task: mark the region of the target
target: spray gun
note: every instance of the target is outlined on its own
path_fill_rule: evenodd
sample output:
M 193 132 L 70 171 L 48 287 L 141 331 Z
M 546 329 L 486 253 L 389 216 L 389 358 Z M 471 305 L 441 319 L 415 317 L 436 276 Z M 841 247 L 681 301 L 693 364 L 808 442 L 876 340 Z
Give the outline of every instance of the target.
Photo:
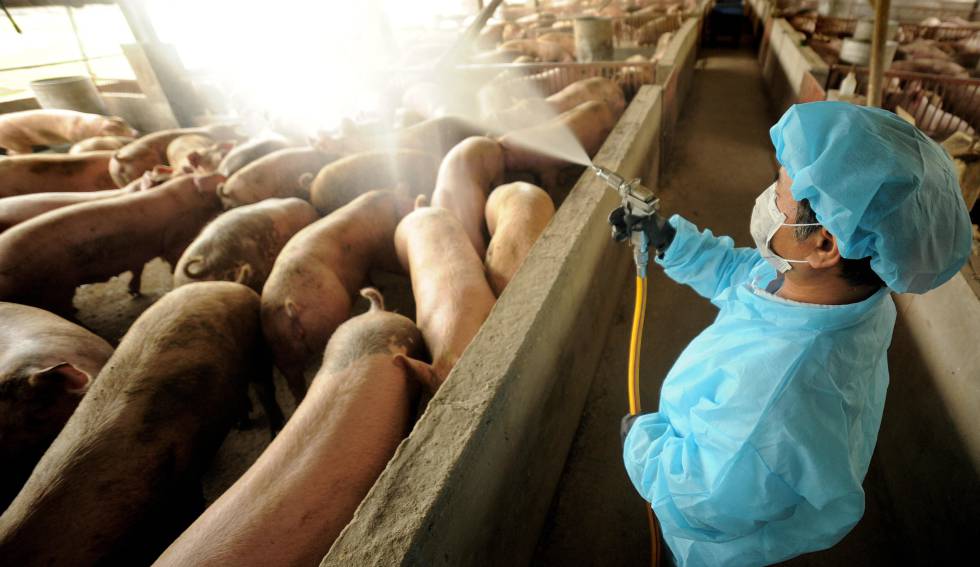
M 641 185 L 639 178 L 628 181 L 618 174 L 600 166 L 591 165 L 593 172 L 608 185 L 619 193 L 625 213 L 636 219 L 647 219 L 658 213 L 660 201 L 650 190 Z M 650 241 L 646 231 L 639 230 L 630 232 L 630 239 L 638 276 L 645 279 L 649 256 Z

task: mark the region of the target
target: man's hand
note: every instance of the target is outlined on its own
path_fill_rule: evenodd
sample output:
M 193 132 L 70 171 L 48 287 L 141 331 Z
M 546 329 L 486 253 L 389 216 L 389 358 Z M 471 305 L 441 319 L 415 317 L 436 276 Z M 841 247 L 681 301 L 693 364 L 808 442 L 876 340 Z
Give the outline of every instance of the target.
M 655 213 L 650 216 L 635 216 L 627 213 L 624 207 L 620 205 L 609 214 L 608 222 L 612 227 L 612 237 L 617 241 L 628 240 L 633 232 L 641 230 L 645 231 L 651 244 L 656 250 L 658 255 L 662 255 L 672 241 L 676 231 L 663 217 Z

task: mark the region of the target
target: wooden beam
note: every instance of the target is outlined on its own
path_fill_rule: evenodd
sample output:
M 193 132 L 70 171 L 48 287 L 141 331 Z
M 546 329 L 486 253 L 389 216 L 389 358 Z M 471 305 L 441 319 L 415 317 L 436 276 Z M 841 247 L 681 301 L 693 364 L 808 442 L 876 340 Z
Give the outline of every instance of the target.
M 875 23 L 872 41 L 868 93 L 868 106 L 880 107 L 882 102 L 883 77 L 890 7 L 891 0 L 877 0 L 875 4 Z

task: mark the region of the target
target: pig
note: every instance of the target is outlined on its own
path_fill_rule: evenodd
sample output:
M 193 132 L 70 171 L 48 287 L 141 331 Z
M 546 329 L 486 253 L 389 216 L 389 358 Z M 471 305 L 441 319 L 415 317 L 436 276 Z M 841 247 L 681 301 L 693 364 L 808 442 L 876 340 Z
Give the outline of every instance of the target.
M 618 84 L 613 80 L 601 77 L 595 77 L 577 81 L 546 99 L 558 114 L 571 110 L 583 103 L 590 101 L 599 101 L 607 105 L 615 121 L 621 116 L 626 106 L 625 98 L 622 90 Z
M 371 190 L 382 188 L 397 188 L 400 195 L 412 198 L 420 194 L 430 195 L 435 183 L 438 164 L 431 154 L 414 150 L 365 152 L 340 159 L 322 168 L 310 184 L 310 201 L 322 215 L 328 214 L 347 204 L 357 197 Z
M 58 434 L 113 351 L 108 343 L 86 329 L 41 309 L 0 301 L 0 387 L 0 469 L 0 510 L 5 509 L 17 494 L 44 452 Z
M 289 148 L 294 145 L 285 138 L 276 134 L 270 134 L 247 141 L 242 144 L 237 145 L 228 152 L 219 164 L 217 171 L 226 177 L 230 177 L 245 166 L 264 156 L 276 151 Z
M 143 177 L 131 183 L 124 188 L 84 192 L 58 192 L 27 194 L 0 199 L 0 233 L 15 225 L 50 211 L 71 205 L 124 195 L 130 193 L 149 189 L 158 185 L 170 178 L 170 168 L 166 166 L 159 166 L 152 172 L 146 172 Z
M 38 154 L 0 158 L 0 198 L 35 193 L 93 191 L 115 188 L 115 184 L 109 174 L 108 166 L 112 155 L 112 151 L 95 151 L 74 155 L 52 154 Z
M 680 15 L 672 15 L 668 16 L 661 16 L 647 23 L 640 27 L 635 31 L 634 36 L 639 45 L 656 45 L 661 35 L 665 32 L 676 30 L 680 27 L 682 19 Z
M 313 148 L 289 148 L 270 153 L 241 168 L 217 188 L 222 204 L 226 209 L 258 202 L 264 199 L 275 197 L 295 197 L 309 199 L 309 179 L 325 166 L 339 158 L 337 154 L 325 153 Z
M 504 151 L 507 172 L 530 172 L 545 178 L 553 175 L 555 170 L 568 163 L 565 159 L 536 151 L 533 146 L 544 147 L 566 138 L 569 132 L 577 139 L 589 157 L 595 155 L 616 123 L 616 119 L 606 104 L 596 101 L 588 101 L 577 106 L 546 123 L 510 133 L 499 138 L 499 142 Z
M 495 295 L 499 297 L 516 272 L 520 268 L 533 245 L 549 223 L 555 212 L 555 208 L 551 198 L 544 190 L 532 184 L 524 182 L 514 182 L 495 188 L 486 203 L 485 215 L 487 225 L 491 238 L 486 254 L 485 263 L 487 278 Z
M 395 255 L 393 241 L 396 225 L 411 207 L 411 203 L 389 191 L 371 191 L 298 232 L 285 246 L 277 259 L 262 291 L 262 328 L 276 364 L 285 377 L 293 395 L 298 400 L 302 399 L 306 389 L 303 372 L 313 357 L 320 354 L 334 330 L 349 317 L 353 297 L 365 283 L 370 269 L 375 268 L 398 273 L 401 268 Z
M 234 209 L 221 215 L 207 226 L 187 248 L 177 263 L 174 272 L 174 287 L 197 281 L 215 280 L 234 281 L 246 285 L 257 292 L 261 291 L 276 258 L 288 240 L 301 229 L 319 218 L 314 208 L 305 201 L 297 198 L 277 199 L 273 198 Z
M 449 373 L 484 322 L 495 302 L 495 297 L 487 282 L 482 261 L 471 245 L 463 227 L 451 212 L 442 208 L 421 206 L 425 198 L 418 198 L 414 211 L 404 217 L 397 227 L 394 238 L 397 257 L 403 269 L 409 272 L 416 308 L 416 322 L 431 354 L 433 371 L 432 390 L 438 388 L 448 377 Z
M 85 139 L 72 145 L 67 153 L 71 154 L 75 154 L 93 151 L 106 150 L 117 150 L 135 140 L 135 138 L 127 136 L 98 136 Z
M 134 272 L 130 291 L 138 294 L 139 276 L 145 262 L 160 256 L 173 265 L 185 248 L 210 219 L 221 210 L 214 187 L 224 178 L 217 174 L 206 176 L 179 176 L 152 190 L 75 205 L 50 212 L 15 226 L 0 235 L 0 300 L 11 301 L 42 307 L 63 315 L 72 315 L 72 300 L 77 285 L 101 281 L 130 269 Z
M 486 250 L 486 241 L 484 235 L 484 212 L 487 196 L 493 187 L 502 183 L 504 174 L 504 155 L 500 144 L 495 140 L 484 137 L 473 137 L 462 142 L 448 154 L 441 164 L 432 198 L 432 205 L 450 210 L 461 224 L 479 257 L 483 257 Z
M 203 127 L 172 129 L 155 132 L 138 139 L 118 150 L 113 155 L 109 165 L 110 174 L 118 187 L 122 187 L 157 165 L 168 165 L 167 158 L 167 148 L 171 142 L 181 136 L 192 134 L 198 134 L 206 136 L 218 141 L 240 140 L 242 135 L 238 133 L 235 125 L 223 124 L 217 124 Z
M 200 282 L 173 290 L 144 312 L 131 327 L 20 492 L 0 518 L 0 565 L 147 565 L 191 523 L 203 506 L 199 484 L 203 470 L 247 404 L 247 381 L 251 375 L 269 371 L 259 332 L 258 295 L 243 285 L 229 282 Z
M 538 98 L 523 99 L 511 107 L 489 115 L 487 119 L 505 131 L 534 125 L 575 108 L 582 103 L 595 100 L 607 104 L 615 120 L 620 117 L 626 106 L 623 90 L 616 81 L 600 77 L 575 81 L 560 91 L 542 100 Z M 649 63 L 641 56 L 636 56 L 645 63 Z
M 545 42 L 554 43 L 562 47 L 562 49 L 570 55 L 574 56 L 576 50 L 575 49 L 574 35 L 570 33 L 556 32 L 541 33 L 537 38 L 539 42 Z
M 477 94 L 483 114 L 492 116 L 492 113 L 505 110 L 525 99 L 554 95 L 578 81 L 588 78 L 584 71 L 570 68 L 551 69 L 532 75 L 516 77 L 509 73 L 502 73 L 496 78 L 480 88 Z M 541 117 L 532 116 L 529 118 L 535 122 L 540 121 Z M 554 113 L 548 112 L 542 117 L 551 117 Z M 529 123 L 524 126 L 533 125 Z
M 478 53 L 470 57 L 470 62 L 476 64 L 490 64 L 488 65 L 511 63 L 524 56 L 523 50 L 513 47 L 505 49 L 499 47 L 495 50 Z
M 520 51 L 524 55 L 531 56 L 541 61 L 550 62 L 571 62 L 575 60 L 574 56 L 563 48 L 561 44 L 548 41 L 541 41 L 533 39 L 514 39 L 501 44 L 498 49 L 503 51 L 514 50 Z
M 216 143 L 214 139 L 201 134 L 186 134 L 176 138 L 168 144 L 166 152 L 168 162 L 177 172 L 186 173 L 206 174 L 216 172 L 223 158 L 234 146 L 234 142 L 224 142 Z
M 340 325 L 327 344 L 321 366 L 312 383 L 309 393 L 281 432 L 246 473 L 197 519 L 162 555 L 154 565 L 160 567 L 202 564 L 239 565 L 316 565 L 328 551 L 409 430 L 420 387 L 431 382 L 431 368 L 413 357 L 423 350 L 421 334 L 410 319 L 384 310 L 383 297 L 371 287 L 360 291 L 372 303 L 369 311 Z
M 34 146 L 48 146 L 78 142 L 85 139 L 100 136 L 117 136 L 136 137 L 136 132 L 122 118 L 58 109 L 37 109 L 9 113 L 0 115 L 0 147 L 7 149 L 8 153 L 31 153 Z
M 462 118 L 453 116 L 442 116 L 442 117 L 430 119 L 390 133 L 373 136 L 353 136 L 340 139 L 322 138 L 317 142 L 317 147 L 326 152 L 344 155 L 369 151 L 401 149 L 423 151 L 431 154 L 440 161 L 457 144 L 468 137 L 483 135 L 486 130 Z
M 890 71 L 910 72 L 946 75 L 953 77 L 968 78 L 970 73 L 959 65 L 947 59 L 916 58 L 893 62 L 889 68 Z
M 635 66 L 625 67 L 621 68 L 615 75 L 615 82 L 622 92 L 627 92 L 634 93 L 637 87 L 643 84 L 652 84 L 655 80 L 655 65 L 652 65 L 653 59 L 648 59 L 642 55 L 634 55 L 625 59 L 625 62 L 637 64 Z

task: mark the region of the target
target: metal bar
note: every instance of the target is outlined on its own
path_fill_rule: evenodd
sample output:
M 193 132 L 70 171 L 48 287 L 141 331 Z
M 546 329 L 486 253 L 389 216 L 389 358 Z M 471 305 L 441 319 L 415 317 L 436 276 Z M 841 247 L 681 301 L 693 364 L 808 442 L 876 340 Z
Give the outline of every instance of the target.
M 137 42 L 148 44 L 154 44 L 160 42 L 146 9 L 145 0 L 119 0 L 118 5 L 128 23 L 133 35 Z
M 21 29 L 18 25 L 9 11 L 3 0 L 0 0 L 0 7 L 13 27 L 16 33 L 21 34 L 23 33 Z
M 482 10 L 478 16 L 460 36 L 450 49 L 446 53 L 435 65 L 436 68 L 443 67 L 455 63 L 463 52 L 470 47 L 484 26 L 502 2 L 502 0 L 491 0 Z
M 5 68 L 0 68 L 0 73 L 14 71 L 27 70 L 62 65 L 77 63 L 85 63 L 85 59 L 73 59 L 75 60 L 70 60 L 39 64 Z M 86 58 L 90 61 L 105 59 L 116 57 L 123 57 L 123 54 L 111 54 L 107 55 L 97 56 Z
M 83 43 L 79 34 L 77 24 L 74 15 L 74 8 L 66 5 L 65 8 L 78 48 L 86 67 L 88 73 L 91 79 L 95 81 L 96 77 L 88 56 L 85 50 Z
M 880 107 L 882 100 L 882 81 L 884 69 L 884 62 L 887 40 L 888 22 L 891 0 L 877 0 L 875 4 L 875 23 L 872 41 L 868 97 L 867 106 Z

